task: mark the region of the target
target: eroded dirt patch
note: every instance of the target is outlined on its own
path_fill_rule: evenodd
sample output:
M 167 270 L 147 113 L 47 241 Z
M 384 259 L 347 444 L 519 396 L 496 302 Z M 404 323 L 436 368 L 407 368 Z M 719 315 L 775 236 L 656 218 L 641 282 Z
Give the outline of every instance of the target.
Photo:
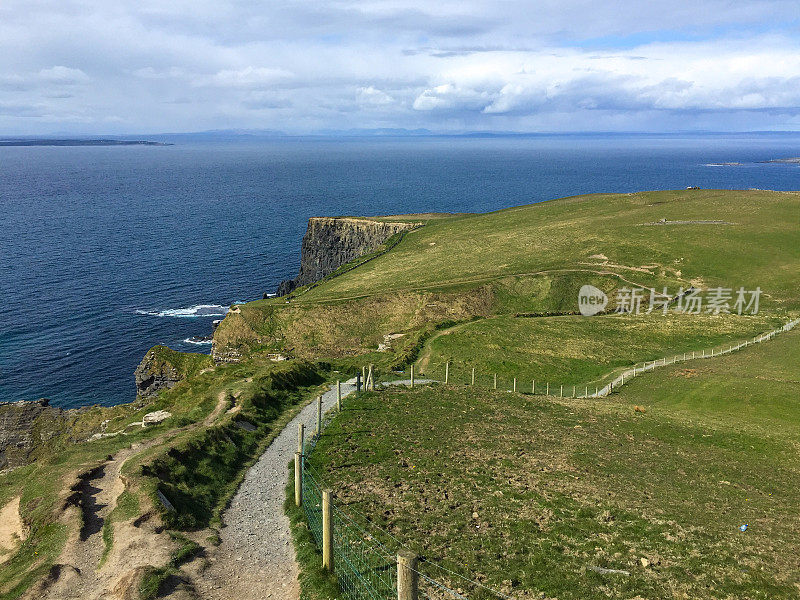
M 20 506 L 20 497 L 16 497 L 7 503 L 0 511 L 0 565 L 11 557 L 21 543 L 25 538 L 25 528 L 21 518 L 19 510 Z

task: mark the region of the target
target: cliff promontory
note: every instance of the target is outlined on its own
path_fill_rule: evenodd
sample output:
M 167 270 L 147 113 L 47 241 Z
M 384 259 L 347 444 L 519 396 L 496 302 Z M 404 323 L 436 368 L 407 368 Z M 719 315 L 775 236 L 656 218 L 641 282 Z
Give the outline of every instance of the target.
M 302 242 L 300 271 L 296 279 L 283 281 L 276 292 L 280 296 L 287 295 L 297 288 L 321 280 L 335 271 L 341 266 L 376 249 L 394 235 L 415 228 L 419 223 L 401 222 L 391 222 L 361 218 L 337 217 L 314 217 L 309 220 L 307 230 Z
M 156 396 L 159 391 L 171 388 L 181 381 L 207 367 L 214 366 L 210 356 L 196 353 L 184 353 L 172 350 L 165 346 L 155 346 L 148 351 L 134 373 L 137 395 L 141 397 L 149 397 Z

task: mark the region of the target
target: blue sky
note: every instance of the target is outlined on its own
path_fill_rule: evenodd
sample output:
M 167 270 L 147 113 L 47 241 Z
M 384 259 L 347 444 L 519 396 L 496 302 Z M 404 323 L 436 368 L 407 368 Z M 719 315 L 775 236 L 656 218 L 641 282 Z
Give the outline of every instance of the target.
M 0 5 L 0 135 L 74 133 L 78 134 L 182 132 L 215 129 L 269 129 L 301 134 L 333 129 L 370 128 L 425 128 L 440 132 L 479 131 L 739 131 L 800 129 L 800 14 L 795 0 L 598 1 L 361 0 L 306 1 L 150 0 L 4 0 Z

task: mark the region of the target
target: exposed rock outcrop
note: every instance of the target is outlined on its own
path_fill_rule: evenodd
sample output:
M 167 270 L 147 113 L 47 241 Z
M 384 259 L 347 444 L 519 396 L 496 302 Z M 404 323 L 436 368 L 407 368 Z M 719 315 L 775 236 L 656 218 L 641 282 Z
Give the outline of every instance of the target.
M 277 292 L 279 296 L 287 295 L 297 288 L 320 280 L 332 273 L 341 266 L 361 256 L 373 251 L 397 233 L 413 229 L 419 223 L 389 222 L 365 219 L 342 217 L 314 217 L 309 220 L 307 230 L 302 242 L 300 271 L 296 279 L 283 281 L 279 286 Z
M 171 388 L 181 381 L 194 374 L 203 368 L 213 366 L 212 360 L 208 355 L 178 352 L 164 346 L 155 346 L 148 351 L 134 373 L 137 395 L 141 397 L 152 397 L 157 395 L 159 391 Z
M 11 403 L 0 403 L 0 470 L 11 469 L 27 464 L 30 460 L 30 456 L 37 446 L 47 439 L 40 439 L 55 428 L 49 427 L 37 427 L 37 421 L 44 417 L 49 420 L 62 418 L 64 411 L 58 408 L 50 407 L 48 398 L 34 401 L 22 401 Z

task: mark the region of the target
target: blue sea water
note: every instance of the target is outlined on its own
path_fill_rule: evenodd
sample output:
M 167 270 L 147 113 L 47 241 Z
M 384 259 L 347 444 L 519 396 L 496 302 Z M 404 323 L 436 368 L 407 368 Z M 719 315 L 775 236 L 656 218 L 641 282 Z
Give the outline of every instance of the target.
M 135 398 L 133 371 L 147 349 L 158 342 L 183 351 L 209 351 L 209 346 L 189 344 L 187 338 L 209 334 L 212 320 L 221 317 L 230 303 L 258 298 L 297 272 L 300 244 L 308 217 L 330 215 L 372 215 L 430 211 L 486 211 L 581 193 L 683 188 L 692 184 L 707 188 L 800 190 L 800 166 L 756 162 L 800 155 L 800 136 L 781 134 L 745 135 L 639 136 L 542 136 L 519 138 L 403 138 L 289 139 L 226 141 L 182 141 L 173 146 L 65 147 L 0 147 L 0 301 L 0 402 L 47 397 L 61 407 L 127 402 Z M 734 161 L 741 166 L 707 166 Z

